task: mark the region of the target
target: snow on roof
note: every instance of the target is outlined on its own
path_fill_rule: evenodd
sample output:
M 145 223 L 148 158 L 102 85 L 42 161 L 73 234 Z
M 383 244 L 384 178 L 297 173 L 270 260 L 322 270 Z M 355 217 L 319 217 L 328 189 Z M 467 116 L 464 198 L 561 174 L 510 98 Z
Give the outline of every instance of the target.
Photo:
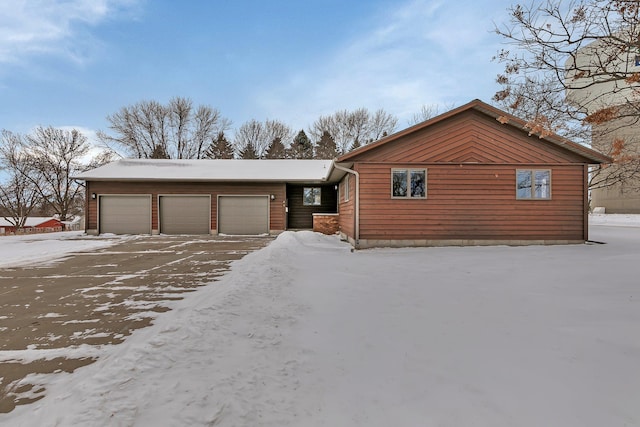
M 332 160 L 244 160 L 236 159 L 224 160 L 220 159 L 212 160 L 137 159 L 122 159 L 75 176 L 74 178 L 88 181 L 113 180 L 143 181 L 147 180 L 196 181 L 281 181 L 292 182 L 325 181 L 332 168 Z
M 34 227 L 50 220 L 56 219 L 52 217 L 27 217 L 24 227 Z M 15 226 L 3 217 L 0 217 L 0 226 L 5 227 L 10 227 Z

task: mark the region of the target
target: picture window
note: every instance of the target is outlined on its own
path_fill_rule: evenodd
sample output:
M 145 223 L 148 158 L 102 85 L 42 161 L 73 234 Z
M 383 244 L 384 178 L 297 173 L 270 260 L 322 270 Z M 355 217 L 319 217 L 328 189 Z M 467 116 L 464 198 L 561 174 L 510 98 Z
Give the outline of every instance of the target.
M 321 187 L 303 187 L 303 206 L 317 206 L 321 205 Z
M 516 170 L 516 198 L 525 200 L 532 199 L 551 199 L 551 170 Z
M 426 198 L 426 169 L 392 169 L 392 198 Z

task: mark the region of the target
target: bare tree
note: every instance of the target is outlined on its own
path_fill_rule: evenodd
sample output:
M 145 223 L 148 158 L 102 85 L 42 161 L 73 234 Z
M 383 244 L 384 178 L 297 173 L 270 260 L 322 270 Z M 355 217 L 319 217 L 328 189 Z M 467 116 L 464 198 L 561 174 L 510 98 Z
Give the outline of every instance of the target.
M 86 168 L 80 161 L 89 153 L 90 147 L 85 136 L 76 130 L 67 131 L 50 127 L 37 127 L 33 132 L 25 136 L 23 149 L 29 159 L 40 184 L 38 190 L 42 198 L 63 221 L 67 220 L 70 216 L 76 213 L 72 211 L 76 204 L 76 200 L 82 191 L 82 186 L 72 177 Z
M 419 112 L 415 113 L 409 121 L 409 125 L 414 125 L 428 120 L 454 108 L 456 106 L 452 103 L 446 104 L 441 110 L 440 105 L 436 104 L 431 104 L 429 105 L 423 104 L 420 109 Z
M 189 128 L 191 124 L 193 107 L 191 99 L 183 98 L 172 98 L 165 110 L 168 114 L 168 121 L 169 125 L 170 139 L 175 145 L 176 153 L 175 157 L 179 159 L 190 158 L 189 153 L 191 148 L 190 139 Z M 163 158 L 168 158 L 168 143 L 157 148 L 157 152 L 164 154 Z
M 18 229 L 23 228 L 27 218 L 38 205 L 41 199 L 38 190 L 37 175 L 34 175 L 28 158 L 21 149 L 23 143 L 22 136 L 3 130 L 1 135 L 0 146 L 0 169 L 3 173 L 0 177 L 5 178 L 0 181 L 0 205 L 4 212 L 3 217 Z
M 239 158 L 261 158 L 267 149 L 270 142 L 268 139 L 263 123 L 253 119 L 251 119 L 240 126 L 235 133 L 234 142 Z
M 338 111 L 332 115 L 319 117 L 312 125 L 309 132 L 314 140 L 320 140 L 324 132 L 328 132 L 333 138 L 336 144 L 338 154 L 343 154 L 356 147 L 370 143 L 382 137 L 383 135 L 393 133 L 397 125 L 397 118 L 381 109 L 372 114 L 365 108 L 360 108 L 353 111 L 343 110 Z
M 616 1 L 578 0 L 566 2 L 559 0 L 546 0 L 525 5 L 517 4 L 509 9 L 510 22 L 496 27 L 496 32 L 516 49 L 512 52 L 504 48 L 494 59 L 504 64 L 504 71 L 496 79 L 503 88 L 493 97 L 502 107 L 527 120 L 530 132 L 543 136 L 550 133 L 557 133 L 583 143 L 589 143 L 614 159 L 614 167 L 604 165 L 594 170 L 591 175 L 591 188 L 606 187 L 640 178 L 640 143 L 637 130 L 640 123 L 640 74 L 636 65 L 640 63 L 640 1 Z M 630 128 L 635 128 L 636 132 L 625 132 Z
M 351 149 L 356 148 L 352 145 L 358 145 L 359 146 L 364 144 L 369 141 L 370 125 L 369 119 L 370 115 L 366 108 L 360 108 L 350 112 L 345 110 L 337 112 L 337 116 L 339 123 L 343 123 L 351 138 L 352 144 Z
M 241 125 L 236 132 L 234 140 L 238 153 L 252 153 L 255 149 L 256 158 L 264 158 L 272 142 L 277 138 L 285 147 L 289 145 L 292 139 L 293 133 L 292 129 L 282 122 L 275 120 L 266 120 L 265 123 L 252 119 Z M 252 146 L 253 149 L 246 150 L 247 146 Z
M 156 101 L 143 101 L 131 106 L 124 107 L 118 112 L 107 117 L 114 136 L 101 131 L 97 133 L 98 137 L 103 143 L 114 151 L 124 150 L 126 156 L 137 158 L 150 158 L 160 147 L 166 152 L 169 144 L 168 125 L 169 118 L 166 108 Z
M 280 121 L 276 120 L 271 120 L 267 119 L 264 124 L 265 137 L 270 143 L 278 138 L 285 148 L 290 145 L 294 137 L 294 133 L 291 127 Z
M 116 160 L 117 156 L 113 151 L 107 150 L 101 150 L 88 159 L 88 161 L 83 165 L 82 170 L 85 171 L 97 168 L 113 161 Z
M 208 144 L 219 132 L 227 130 L 231 124 L 229 120 L 223 117 L 219 111 L 209 106 L 201 105 L 196 108 L 189 98 L 175 97 L 165 106 L 156 101 L 142 101 L 136 104 L 124 107 L 119 111 L 106 117 L 110 124 L 111 134 L 101 131 L 97 133 L 101 142 L 116 152 L 123 150 L 125 155 L 136 158 L 152 158 L 153 154 L 164 153 L 168 158 L 187 159 L 197 159 L 204 158 Z
M 397 126 L 398 121 L 397 117 L 386 112 L 382 109 L 379 109 L 373 113 L 373 114 L 370 118 L 370 133 L 369 137 L 371 142 L 375 141 L 389 134 L 394 132 Z
M 25 203 L 31 199 L 31 190 L 37 194 L 36 204 L 44 205 L 51 211 L 57 214 L 63 222 L 78 212 L 78 199 L 82 197 L 82 187 L 72 176 L 88 168 L 85 159 L 89 153 L 90 147 L 85 136 L 75 130 L 68 131 L 51 127 L 37 127 L 32 133 L 24 135 L 3 131 L 1 149 L 3 167 L 13 177 L 13 183 L 10 187 L 14 193 L 11 197 L 5 193 L 5 198 L 21 199 Z M 94 165 L 110 160 L 110 153 L 100 153 L 89 165 Z M 22 192 L 30 197 L 21 195 L 15 192 Z M 28 181 L 29 185 L 21 184 Z

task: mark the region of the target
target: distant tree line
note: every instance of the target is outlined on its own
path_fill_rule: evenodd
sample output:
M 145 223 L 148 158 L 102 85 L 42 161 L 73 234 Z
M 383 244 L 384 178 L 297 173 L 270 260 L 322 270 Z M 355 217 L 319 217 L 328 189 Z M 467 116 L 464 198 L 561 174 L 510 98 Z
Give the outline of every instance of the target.
M 27 217 L 37 215 L 57 215 L 62 222 L 82 213 L 85 201 L 82 183 L 73 179 L 77 174 L 109 162 L 118 157 L 157 159 L 331 159 L 393 133 L 399 119 L 381 109 L 371 113 L 368 109 L 341 110 L 329 115 L 320 116 L 305 130 L 296 131 L 279 120 L 249 120 L 232 131 L 232 123 L 215 108 L 205 105 L 194 105 L 190 98 L 174 97 L 166 105 L 155 101 L 143 101 L 122 108 L 115 113 L 107 116 L 108 130 L 96 132 L 101 147 L 92 146 L 80 131 L 39 126 L 25 135 L 2 129 L 0 136 L 0 215 L 18 228 L 23 227 Z M 437 107 L 424 107 L 413 118 L 413 123 L 428 119 L 438 112 Z
M 242 124 L 232 133 L 230 120 L 222 116 L 219 110 L 209 106 L 195 106 L 189 98 L 175 97 L 165 105 L 155 101 L 143 101 L 122 108 L 117 112 L 108 116 L 109 130 L 98 132 L 99 140 L 111 150 L 130 158 L 213 159 L 330 159 L 376 140 L 395 131 L 398 123 L 397 118 L 381 109 L 372 113 L 364 107 L 352 111 L 342 110 L 330 115 L 322 116 L 312 123 L 308 130 L 295 131 L 288 125 L 278 120 L 259 121 L 252 119 Z

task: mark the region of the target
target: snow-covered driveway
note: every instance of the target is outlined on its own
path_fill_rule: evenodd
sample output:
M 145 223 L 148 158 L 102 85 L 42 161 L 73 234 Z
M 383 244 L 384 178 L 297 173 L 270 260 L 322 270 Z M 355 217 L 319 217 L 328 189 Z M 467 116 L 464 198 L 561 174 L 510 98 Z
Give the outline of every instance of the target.
M 122 344 L 104 349 L 99 361 L 73 373 L 31 379 L 47 385 L 47 397 L 0 417 L 0 424 L 31 426 L 103 425 L 328 426 L 640 426 L 640 281 L 637 274 L 640 257 L 640 227 L 592 227 L 591 238 L 607 244 L 561 246 L 382 249 L 351 252 L 349 247 L 335 238 L 305 232 L 281 234 L 271 245 L 234 263 L 232 271 L 214 286 L 200 288 L 157 319 L 154 326 L 137 331 Z

